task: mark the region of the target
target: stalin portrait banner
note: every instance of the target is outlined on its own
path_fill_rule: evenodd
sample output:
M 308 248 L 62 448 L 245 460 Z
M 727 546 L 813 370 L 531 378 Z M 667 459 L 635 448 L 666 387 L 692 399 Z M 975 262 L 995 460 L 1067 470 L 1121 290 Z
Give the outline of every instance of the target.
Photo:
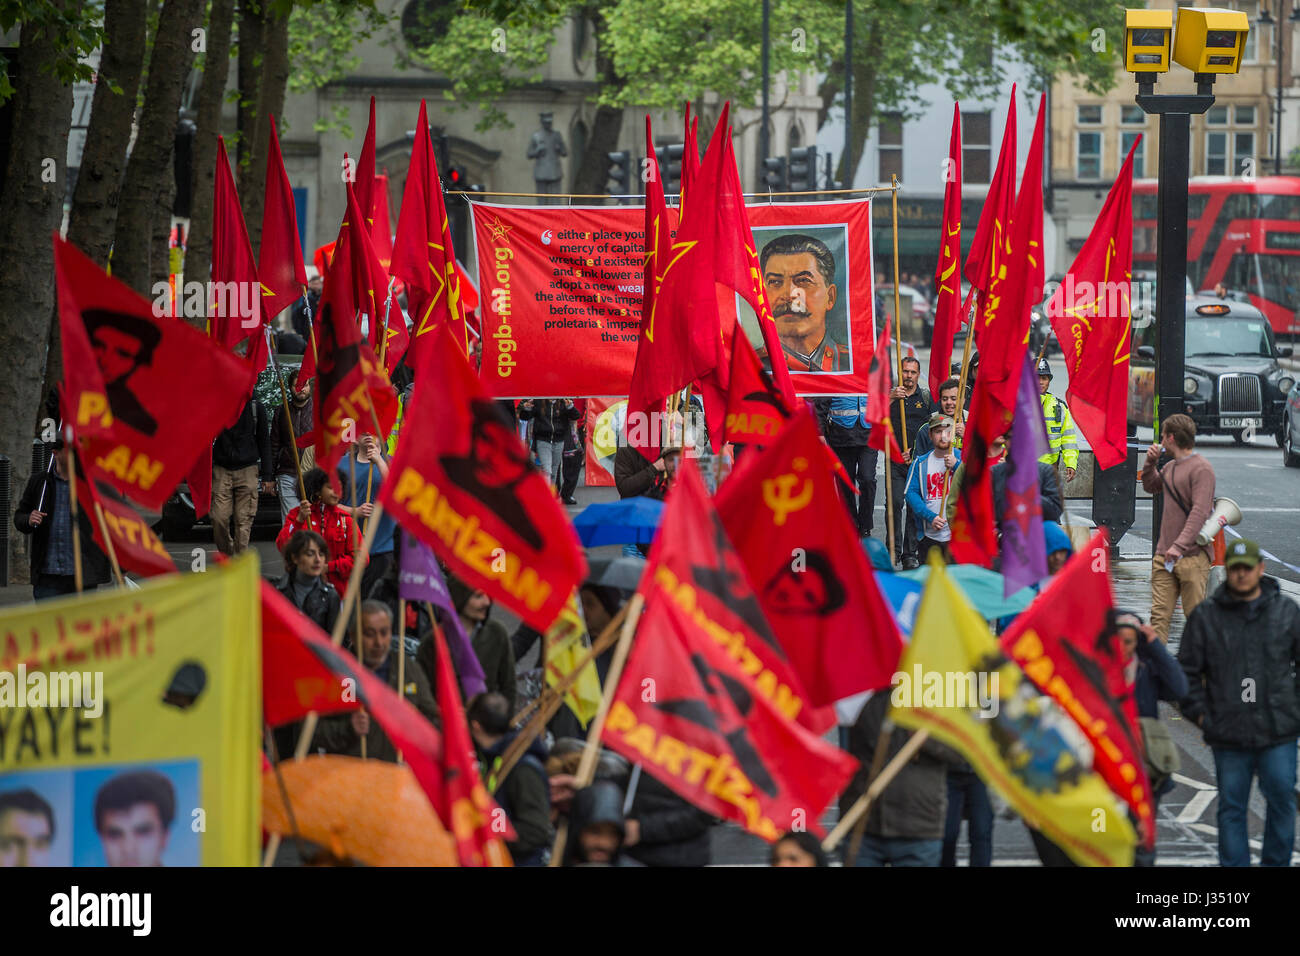
M 641 318 L 645 259 L 643 207 L 518 207 L 472 203 L 484 327 L 482 381 L 492 395 L 505 398 L 610 396 L 626 394 L 635 361 Z M 763 283 L 797 393 L 807 395 L 865 393 L 875 334 L 870 200 L 819 203 L 761 203 L 747 206 Z M 717 287 L 724 328 L 734 316 L 767 368 L 771 367 L 753 309 L 730 290 Z M 678 210 L 668 210 L 675 237 Z

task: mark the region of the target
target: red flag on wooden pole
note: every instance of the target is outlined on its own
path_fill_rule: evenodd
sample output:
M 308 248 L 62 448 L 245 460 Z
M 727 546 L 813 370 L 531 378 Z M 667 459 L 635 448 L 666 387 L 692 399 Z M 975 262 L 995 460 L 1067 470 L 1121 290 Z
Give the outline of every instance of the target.
M 307 282 L 292 190 L 283 161 L 274 117 L 271 117 L 271 131 L 267 162 L 266 187 L 258 265 L 258 271 L 261 282 L 262 309 L 268 323 L 302 296 Z
M 938 397 L 941 384 L 948 378 L 954 338 L 962 323 L 961 303 L 962 155 L 962 130 L 959 106 L 954 104 L 949 154 L 945 169 L 945 190 L 940 240 L 940 251 L 935 274 L 935 309 L 929 375 L 930 394 Z

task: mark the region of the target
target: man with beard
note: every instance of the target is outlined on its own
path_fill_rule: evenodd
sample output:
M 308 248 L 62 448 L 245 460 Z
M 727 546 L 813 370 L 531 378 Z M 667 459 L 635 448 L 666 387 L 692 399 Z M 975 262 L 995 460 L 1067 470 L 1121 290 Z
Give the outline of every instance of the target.
M 1296 677 L 1300 661 L 1300 606 L 1282 594 L 1277 580 L 1263 575 L 1264 565 L 1258 543 L 1240 538 L 1227 547 L 1225 562 L 1226 582 L 1188 615 L 1177 657 L 1191 688 L 1180 706 L 1183 716 L 1200 727 L 1214 756 L 1218 797 L 1218 845 L 1220 866 L 1250 866 L 1247 820 L 1247 805 L 1254 777 L 1267 806 L 1260 862 L 1263 866 L 1289 866 L 1293 850 L 1296 811 L 1297 741 L 1300 736 L 1300 684 Z
M 778 237 L 765 245 L 760 255 L 760 265 L 767 296 L 788 367 L 793 372 L 838 372 L 850 370 L 850 353 L 847 345 L 836 341 L 828 328 L 828 315 L 838 303 L 838 289 L 834 282 L 835 264 L 833 255 L 822 241 L 807 235 L 791 234 Z M 771 364 L 765 350 L 759 350 L 759 357 L 770 370 Z

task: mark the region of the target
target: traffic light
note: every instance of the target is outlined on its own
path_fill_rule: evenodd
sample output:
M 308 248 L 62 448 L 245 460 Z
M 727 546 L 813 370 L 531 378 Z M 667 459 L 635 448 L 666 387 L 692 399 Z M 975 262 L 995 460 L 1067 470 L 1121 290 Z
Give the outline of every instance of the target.
M 817 188 L 816 180 L 817 168 L 817 150 L 815 146 L 796 149 L 791 151 L 788 162 L 789 186 L 790 191 L 810 191 Z
M 627 150 L 607 153 L 610 165 L 608 176 L 609 185 L 608 192 L 612 195 L 626 196 L 631 194 L 631 153 Z
M 781 157 L 765 157 L 762 162 L 764 174 L 763 184 L 770 190 L 778 192 L 789 191 L 789 181 L 787 163 L 786 159 Z
M 665 194 L 681 194 L 681 178 L 682 164 L 685 148 L 683 144 L 675 144 L 656 148 L 656 155 L 660 169 Z
M 447 169 L 446 180 L 446 188 L 449 190 L 463 190 L 467 188 L 467 181 L 465 172 L 462 167 L 453 165 Z

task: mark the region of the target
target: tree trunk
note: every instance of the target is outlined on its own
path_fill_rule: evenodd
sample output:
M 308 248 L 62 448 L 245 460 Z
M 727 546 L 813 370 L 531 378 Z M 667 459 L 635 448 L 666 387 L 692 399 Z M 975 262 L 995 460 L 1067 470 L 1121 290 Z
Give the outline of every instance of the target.
M 265 16 L 259 0 L 240 0 L 238 32 L 238 49 L 237 82 L 239 93 L 236 125 L 237 133 L 237 167 L 235 171 L 240 194 L 246 192 L 256 131 L 256 123 L 266 39 Z
M 149 298 L 152 284 L 167 279 L 168 265 L 166 254 L 155 262 L 156 252 L 152 249 L 155 226 L 161 216 L 170 216 L 175 190 L 173 154 L 183 87 L 193 59 L 192 31 L 200 25 L 204 7 L 202 0 L 166 0 L 162 8 L 149 66 L 145 97 L 136 141 L 128 161 L 121 191 L 112 262 L 114 276 Z
M 188 279 L 206 282 L 210 276 L 212 236 L 212 210 L 214 190 L 215 164 L 218 158 L 217 139 L 220 132 L 221 111 L 228 77 L 234 12 L 234 0 L 212 0 L 207 31 L 207 41 L 202 81 L 198 97 L 195 139 L 193 149 L 193 166 L 191 200 L 191 218 L 185 256 L 185 272 Z M 189 321 L 202 329 L 204 321 L 202 317 L 188 317 Z
M 609 166 L 608 153 L 616 150 L 623 123 L 623 108 L 599 106 L 574 181 L 574 192 L 581 194 L 597 194 L 607 192 Z M 614 66 L 611 49 L 607 41 L 608 27 L 600 8 L 592 6 L 582 11 L 594 24 L 594 40 L 596 51 L 596 72 L 602 85 L 613 88 L 621 83 Z M 640 170 L 639 157 L 633 156 L 632 170 Z
M 5 371 L 0 377 L 0 453 L 10 456 L 14 501 L 21 494 L 30 473 L 33 438 L 44 412 L 46 351 L 55 298 L 55 279 L 51 233 L 60 228 L 66 187 L 66 157 L 73 102 L 72 89 L 42 67 L 55 61 L 59 53 L 54 38 L 30 23 L 22 27 L 16 59 L 18 73 L 13 102 L 13 136 L 7 161 L 5 185 L 0 197 L 0 261 L 8 265 L 0 271 L 0 342 L 4 343 Z M 17 582 L 27 580 L 27 537 L 16 534 L 13 566 Z
M 105 38 L 83 155 L 72 203 L 67 238 L 103 268 L 107 263 L 118 210 L 118 196 L 134 117 L 141 67 L 144 59 L 147 6 L 135 0 L 107 0 L 105 7 Z M 120 87 L 121 93 L 111 91 L 110 82 Z
M 876 87 L 877 66 L 882 50 L 882 33 L 878 23 L 873 19 L 866 24 L 866 42 L 860 53 L 855 42 L 853 80 L 853 111 L 852 120 L 855 140 L 853 152 L 856 166 L 860 166 L 871 131 L 871 123 L 874 116 Z M 844 184 L 844 188 L 853 188 L 852 178 L 856 170 L 845 170 L 844 165 L 846 150 L 840 157 L 835 178 Z
M 256 110 L 253 120 L 253 134 L 246 176 L 241 177 L 240 199 L 255 258 L 260 247 L 260 231 L 264 206 L 266 165 L 269 148 L 271 115 L 280 116 L 283 110 L 289 71 L 289 54 L 288 13 L 269 13 L 264 21 L 264 44 Z

